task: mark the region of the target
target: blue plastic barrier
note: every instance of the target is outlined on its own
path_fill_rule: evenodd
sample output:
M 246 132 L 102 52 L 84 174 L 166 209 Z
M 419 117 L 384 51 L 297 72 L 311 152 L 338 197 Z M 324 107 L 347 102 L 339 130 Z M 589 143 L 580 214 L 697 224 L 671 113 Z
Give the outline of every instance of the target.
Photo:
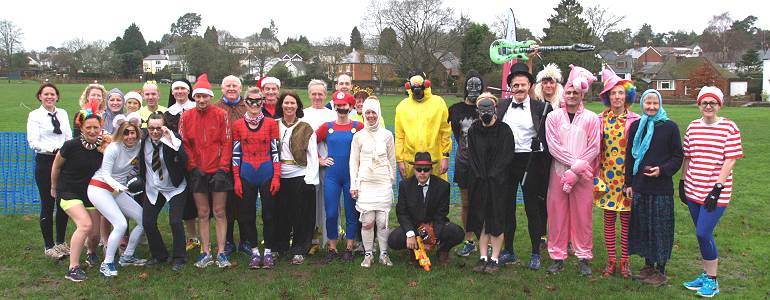
M 0 188 L 0 214 L 37 214 L 40 206 L 40 200 L 34 178 L 34 152 L 30 149 L 26 140 L 26 132 L 0 132 L 0 174 L 2 178 Z M 450 159 L 448 177 L 452 186 L 450 200 L 452 204 L 460 204 L 460 194 L 456 184 L 452 182 L 455 164 L 454 159 Z M 524 203 L 520 188 L 517 195 L 517 203 Z M 451 157 L 454 158 L 457 145 L 453 142 Z M 394 193 L 397 193 L 397 186 L 394 186 Z M 394 127 L 388 127 L 392 132 Z M 394 206 L 398 195 L 394 199 Z M 397 178 L 400 182 L 400 174 Z

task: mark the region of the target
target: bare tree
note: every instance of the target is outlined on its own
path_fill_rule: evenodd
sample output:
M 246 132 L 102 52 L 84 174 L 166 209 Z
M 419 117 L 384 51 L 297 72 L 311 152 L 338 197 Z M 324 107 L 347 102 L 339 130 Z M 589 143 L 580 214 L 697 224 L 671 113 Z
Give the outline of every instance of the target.
M 604 37 L 607 32 L 614 31 L 619 24 L 624 20 L 626 16 L 619 16 L 614 14 L 607 8 L 598 4 L 587 8 L 584 12 L 584 16 L 595 36 L 600 37 Z
M 719 57 L 717 59 L 717 63 L 725 63 L 731 60 L 729 40 L 730 42 L 730 29 L 733 23 L 733 19 L 731 17 L 729 12 L 725 12 L 721 14 L 713 16 L 709 22 L 707 27 L 703 32 L 703 47 L 705 51 L 712 52 L 717 52 Z
M 347 45 L 339 36 L 334 38 L 326 38 L 320 43 L 314 45 L 314 48 L 319 50 L 318 55 L 319 61 L 323 67 L 321 68 L 327 72 L 328 79 L 332 80 L 337 76 L 336 72 L 333 68 L 333 66 L 339 64 L 346 55 Z
M 399 73 L 403 76 L 412 70 L 421 70 L 430 76 L 437 70 L 438 65 L 435 61 L 441 62 L 447 59 L 448 50 L 455 41 L 447 33 L 455 26 L 454 12 L 453 8 L 443 7 L 443 0 L 388 0 L 384 3 L 377 0 L 372 0 L 367 18 L 367 30 L 376 29 L 378 34 L 385 26 L 393 28 L 402 47 L 401 51 L 390 57 Z
M 13 22 L 3 19 L 5 20 L 0 21 L 0 46 L 2 51 L 4 55 L 4 60 L 6 67 L 10 68 L 11 66 L 12 56 L 15 51 L 21 51 L 21 39 L 23 35 L 22 31 Z

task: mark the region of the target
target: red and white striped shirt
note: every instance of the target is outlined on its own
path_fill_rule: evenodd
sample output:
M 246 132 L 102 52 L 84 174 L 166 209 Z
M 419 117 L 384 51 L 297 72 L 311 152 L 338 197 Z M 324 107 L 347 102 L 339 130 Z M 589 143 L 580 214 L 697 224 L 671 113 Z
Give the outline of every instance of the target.
M 734 122 L 725 117 L 713 124 L 706 124 L 700 119 L 695 120 L 690 123 L 685 133 L 683 145 L 684 158 L 690 160 L 685 177 L 685 190 L 688 200 L 701 204 L 718 180 L 722 167 L 726 159 L 735 159 L 743 157 L 740 131 Z M 725 182 L 718 202 L 718 206 L 727 206 L 730 201 L 733 185 L 732 170 Z

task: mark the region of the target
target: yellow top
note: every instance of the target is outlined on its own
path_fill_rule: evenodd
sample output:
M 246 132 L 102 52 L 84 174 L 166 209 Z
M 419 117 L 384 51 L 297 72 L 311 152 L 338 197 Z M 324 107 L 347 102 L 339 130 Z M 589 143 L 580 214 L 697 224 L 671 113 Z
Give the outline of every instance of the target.
M 153 113 L 153 112 L 149 110 L 147 106 L 142 106 L 139 111 L 142 123 L 140 128 L 147 128 L 147 121 L 151 113 Z M 158 104 L 156 112 L 163 113 L 168 109 L 164 106 Z
M 443 98 L 431 93 L 431 88 L 426 88 L 423 101 L 419 102 L 413 99 L 410 91 L 408 91 L 409 96 L 401 101 L 396 108 L 395 117 L 395 129 L 396 161 L 401 162 L 413 162 L 416 152 L 429 152 L 434 161 L 449 157 L 452 148 L 451 133 L 451 127 L 448 121 L 448 109 Z M 434 164 L 434 173 L 438 172 L 438 164 Z M 408 163 L 406 168 L 411 169 Z M 411 176 L 411 172 L 406 173 Z

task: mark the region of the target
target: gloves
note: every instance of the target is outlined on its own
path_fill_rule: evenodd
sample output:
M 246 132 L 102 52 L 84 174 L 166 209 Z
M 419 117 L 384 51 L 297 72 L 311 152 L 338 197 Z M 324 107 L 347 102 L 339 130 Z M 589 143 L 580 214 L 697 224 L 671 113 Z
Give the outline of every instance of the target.
M 234 192 L 239 198 L 243 199 L 243 188 L 241 180 L 239 177 L 235 177 L 234 180 Z
M 564 174 L 564 175 L 561 179 L 561 183 L 563 186 L 562 190 L 567 193 L 570 193 L 575 184 L 576 184 L 578 180 L 578 176 L 571 170 L 567 170 Z
M 591 167 L 586 161 L 578 159 L 571 167 L 570 170 L 575 174 L 579 175 L 583 178 L 587 180 L 591 180 L 593 177 L 593 171 Z
M 722 190 L 723 189 L 719 188 L 715 185 L 713 189 L 709 193 L 706 197 L 704 201 L 704 206 L 708 212 L 712 212 L 715 209 Z
M 274 176 L 271 182 L 269 192 L 270 190 L 271 195 L 275 196 L 279 190 L 280 188 L 280 179 Z
M 687 205 L 687 199 L 685 191 L 685 184 L 684 180 L 679 180 L 679 184 L 678 189 L 680 201 L 684 204 Z

